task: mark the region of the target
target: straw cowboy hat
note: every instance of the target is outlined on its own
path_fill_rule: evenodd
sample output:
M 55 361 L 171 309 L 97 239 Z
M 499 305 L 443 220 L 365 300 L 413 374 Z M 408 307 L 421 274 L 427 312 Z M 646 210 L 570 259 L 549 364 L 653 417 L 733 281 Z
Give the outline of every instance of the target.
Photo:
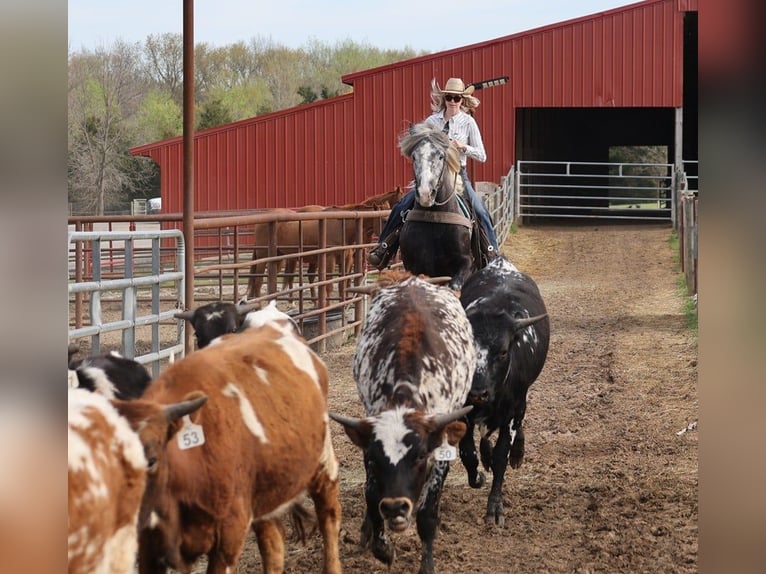
M 470 96 L 474 92 L 475 88 L 473 85 L 470 85 L 466 88 L 461 78 L 449 78 L 446 83 L 443 89 L 441 90 L 442 94 L 456 94 L 464 96 Z

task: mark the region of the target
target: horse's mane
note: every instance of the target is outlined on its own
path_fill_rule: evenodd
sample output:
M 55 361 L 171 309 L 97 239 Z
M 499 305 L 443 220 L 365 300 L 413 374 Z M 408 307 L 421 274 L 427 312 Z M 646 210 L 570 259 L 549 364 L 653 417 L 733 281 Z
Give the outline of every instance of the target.
M 449 168 L 454 172 L 460 171 L 459 153 L 456 148 L 450 145 L 450 141 L 448 137 L 442 130 L 435 128 L 424 122 L 413 124 L 406 133 L 402 134 L 399 140 L 399 146 L 401 151 L 404 156 L 411 159 L 414 151 L 422 142 L 427 141 L 439 148 L 445 155 Z

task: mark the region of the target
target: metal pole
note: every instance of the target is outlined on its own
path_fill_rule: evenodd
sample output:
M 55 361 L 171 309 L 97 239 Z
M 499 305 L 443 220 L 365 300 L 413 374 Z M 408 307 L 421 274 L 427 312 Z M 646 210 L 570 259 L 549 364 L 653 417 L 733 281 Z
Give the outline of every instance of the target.
M 184 0 L 183 7 L 183 149 L 184 157 L 183 226 L 183 232 L 186 249 L 185 254 L 185 296 L 187 309 L 194 308 L 194 270 L 195 254 L 194 231 L 194 77 L 194 39 L 193 0 Z M 192 329 L 186 328 L 184 342 L 186 355 L 193 350 Z

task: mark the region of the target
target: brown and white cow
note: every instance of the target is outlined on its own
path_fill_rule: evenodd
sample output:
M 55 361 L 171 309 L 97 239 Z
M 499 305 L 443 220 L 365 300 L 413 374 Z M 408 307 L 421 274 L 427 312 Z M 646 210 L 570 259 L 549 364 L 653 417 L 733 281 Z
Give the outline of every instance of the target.
M 394 550 L 383 531 L 386 524 L 394 532 L 406 531 L 416 515 L 418 533 L 423 543 L 420 573 L 433 573 L 433 546 L 439 519 L 439 502 L 450 461 L 457 457 L 456 447 L 467 426 L 460 420 L 472 407 L 463 408 L 477 363 L 471 325 L 455 293 L 449 289 L 435 286 L 424 279 L 400 272 L 389 272 L 383 276 L 371 304 L 353 359 L 353 373 L 367 418 L 358 419 L 332 414 L 332 418 L 341 423 L 350 439 L 363 450 L 367 478 L 365 490 L 367 508 L 360 541 L 364 547 L 371 543 L 373 555 L 390 566 L 394 560 Z
M 141 442 L 127 420 L 117 412 L 121 405 L 130 405 L 130 402 L 115 401 L 114 405 L 103 395 L 84 389 L 70 389 L 68 397 L 68 574 L 125 574 L 133 572 L 137 547 L 137 521 L 147 476 L 147 459 Z M 154 409 L 158 416 L 151 418 L 142 417 L 144 432 L 167 436 L 172 422 L 198 408 L 205 400 L 198 400 L 191 403 L 168 406 L 138 402 Z
M 243 332 L 221 336 L 216 343 L 188 355 L 162 372 L 141 398 L 166 404 L 189 398 L 197 390 L 209 397 L 206 406 L 190 417 L 174 441 L 167 444 L 167 456 L 149 479 L 139 522 L 139 573 L 166 572 L 166 566 L 187 574 L 199 556 L 208 556 L 208 573 L 234 572 L 250 527 L 257 536 L 264 572 L 282 572 L 284 560 L 284 535 L 281 517 L 308 493 L 314 501 L 319 528 L 324 540 L 324 572 L 340 573 L 338 546 L 341 508 L 338 499 L 338 466 L 330 439 L 327 409 L 328 375 L 322 360 L 313 353 L 299 334 L 293 320 L 273 306 L 246 315 Z

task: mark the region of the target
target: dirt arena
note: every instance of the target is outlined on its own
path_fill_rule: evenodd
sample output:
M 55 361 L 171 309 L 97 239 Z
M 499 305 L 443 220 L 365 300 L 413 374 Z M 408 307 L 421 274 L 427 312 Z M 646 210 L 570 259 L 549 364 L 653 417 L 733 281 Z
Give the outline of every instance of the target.
M 698 416 L 696 342 L 684 323 L 683 300 L 677 287 L 678 263 L 670 243 L 670 226 L 523 227 L 502 246 L 506 256 L 537 281 L 551 317 L 552 338 L 548 360 L 540 377 L 531 388 L 525 425 L 526 457 L 519 470 L 508 469 L 504 486 L 505 528 L 489 527 L 483 523 L 488 488 L 470 489 L 460 462 L 453 463 L 442 498 L 440 529 L 435 544 L 435 566 L 439 573 L 689 573 L 698 571 L 698 435 L 694 427 Z M 334 423 L 334 443 L 340 463 L 342 509 L 341 558 L 345 573 L 417 572 L 421 545 L 414 530 L 392 537 L 398 555 L 390 570 L 357 545 L 364 508 L 361 454 Z M 324 356 L 332 375 L 330 406 L 333 411 L 354 416 L 363 415 L 351 374 L 352 344 Z M 305 546 L 289 543 L 286 572 L 303 574 L 321 572 L 320 535 L 314 534 Z M 237 572 L 260 572 L 258 549 L 250 536 Z

